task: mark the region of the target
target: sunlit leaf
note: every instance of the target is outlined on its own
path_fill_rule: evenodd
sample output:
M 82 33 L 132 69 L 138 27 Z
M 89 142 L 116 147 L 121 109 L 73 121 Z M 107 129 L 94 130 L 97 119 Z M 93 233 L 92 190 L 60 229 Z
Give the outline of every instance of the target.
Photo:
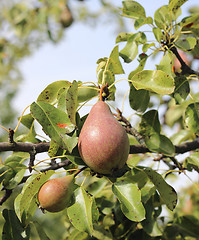
M 107 62 L 107 67 L 106 65 L 105 69 L 108 70 L 114 74 L 120 74 L 124 73 L 124 72 L 123 68 L 119 59 L 119 49 L 118 45 L 116 46 L 115 46 L 111 53 L 109 58 Z
M 139 19 L 141 17 L 146 17 L 145 12 L 145 10 L 138 2 L 134 1 L 124 1 L 122 2 L 123 6 L 123 16 L 135 19 Z
M 160 43 L 163 37 L 163 34 L 160 28 L 158 28 L 154 27 L 153 29 L 153 33 L 157 41 Z
M 176 206 L 177 202 L 177 194 L 173 187 L 171 186 L 167 183 L 166 182 L 160 174 L 149 168 L 145 168 L 144 170 L 147 175 L 152 182 L 156 187 L 159 193 L 167 207 L 172 211 L 173 211 Z
M 37 120 L 43 128 L 43 131 L 62 148 L 68 150 L 70 153 L 74 147 L 75 147 L 77 143 L 77 138 L 74 136 L 70 137 L 72 136 L 66 135 L 73 131 L 75 127 L 71 122 L 67 114 L 64 112 L 47 103 L 43 102 L 40 102 L 36 103 L 35 102 L 31 104 L 30 110 L 35 119 L 37 119 Z M 60 127 L 60 124 L 66 124 L 65 128 Z
M 169 6 L 169 10 L 173 12 L 175 14 L 182 5 L 187 1 L 189 0 L 170 0 L 169 3 L 168 8 Z
M 126 46 L 120 51 L 120 55 L 124 60 L 125 62 L 129 63 L 134 60 L 138 53 L 138 48 L 137 44 L 134 40 L 130 39 L 127 42 Z
M 92 98 L 96 96 L 98 96 L 98 90 L 99 90 L 98 88 L 93 86 L 94 85 L 82 85 L 82 86 L 78 88 L 78 101 L 79 103 L 84 102 L 91 99 Z
M 153 19 L 150 17 L 146 17 L 144 18 L 140 18 L 135 20 L 134 27 L 136 30 L 140 28 L 142 26 L 146 24 L 153 24 Z
M 158 28 L 163 29 L 167 29 L 165 28 L 171 24 L 171 16 L 167 5 L 165 5 L 161 7 L 155 11 L 154 18 L 155 23 Z
M 165 95 L 170 94 L 174 91 L 174 82 L 173 78 L 164 72 L 160 70 L 153 71 L 151 70 L 145 70 L 136 74 L 131 81 L 136 89 L 139 90 L 139 89 L 143 89 L 151 91 L 161 95 Z
M 71 84 L 71 83 L 67 81 L 61 80 L 62 81 L 57 81 L 50 84 L 42 91 L 37 99 L 37 102 L 41 101 L 44 102 L 50 103 L 52 104 L 56 103 L 58 97 L 58 93 L 60 90 L 60 89 L 64 90 L 68 88 Z
M 121 34 L 120 32 L 116 38 L 116 41 L 114 42 L 118 43 L 126 41 L 130 38 L 128 37 L 130 37 L 135 33 L 131 33 L 121 32 Z
M 147 43 L 143 44 L 142 50 L 144 53 L 148 51 L 147 50 L 153 47 L 155 47 L 155 43 L 153 42 L 154 43 L 149 43 L 151 44 Z
M 6 189 L 13 189 L 20 183 L 24 176 L 26 169 L 24 165 L 24 169 L 22 169 L 16 173 L 16 175 L 12 178 L 11 179 L 8 184 L 7 186 L 6 184 Z
M 116 196 L 120 202 L 121 205 L 121 209 L 125 216 L 132 221 L 143 221 L 141 220 L 145 219 L 145 210 L 141 202 L 141 193 L 136 184 L 126 181 L 118 181 L 113 184 L 112 189 L 113 192 Z
M 172 53 L 168 51 L 166 54 L 164 54 L 160 62 L 157 66 L 157 70 L 160 70 L 171 76 L 173 75 L 173 69 L 172 71 L 173 61 L 173 55 Z
M 194 37 L 188 37 L 184 38 L 181 38 L 175 42 L 175 43 L 177 47 L 178 48 L 184 51 L 188 51 L 194 48 L 197 42 L 196 38 Z

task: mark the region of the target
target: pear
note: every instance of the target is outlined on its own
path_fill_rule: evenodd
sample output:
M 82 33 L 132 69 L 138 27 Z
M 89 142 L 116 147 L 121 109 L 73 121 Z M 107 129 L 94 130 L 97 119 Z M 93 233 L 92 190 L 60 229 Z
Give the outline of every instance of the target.
M 38 193 L 38 200 L 41 208 L 50 212 L 57 212 L 61 211 L 67 207 L 72 197 L 74 188 L 74 175 L 68 175 L 66 176 L 49 180 L 42 185 Z
M 113 115 L 108 105 L 102 101 L 98 101 L 92 108 L 81 130 L 79 137 L 78 143 L 78 147 L 80 155 L 85 163 L 95 172 L 101 174 L 107 175 L 111 175 L 119 169 L 123 167 L 128 157 L 129 153 L 129 139 L 127 134 L 125 130 L 122 126 L 116 119 Z

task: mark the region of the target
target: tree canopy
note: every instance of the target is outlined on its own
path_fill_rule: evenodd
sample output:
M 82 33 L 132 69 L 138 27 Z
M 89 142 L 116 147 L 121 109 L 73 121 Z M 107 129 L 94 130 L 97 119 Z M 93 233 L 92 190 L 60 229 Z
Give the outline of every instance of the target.
M 92 82 L 58 80 L 46 86 L 32 104 L 26 108 L 18 119 L 18 124 L 13 128 L 2 123 L 1 127 L 7 132 L 8 142 L 0 142 L 0 150 L 3 154 L 0 167 L 0 180 L 2 188 L 2 196 L 0 200 L 2 207 L 2 239 L 126 239 L 199 239 L 198 184 L 193 176 L 199 172 L 198 151 L 199 147 L 198 134 L 199 124 L 198 75 L 199 44 L 198 39 L 199 7 L 192 8 L 188 16 L 181 18 L 181 8 L 186 1 L 169 0 L 167 5 L 162 6 L 156 10 L 154 16 L 147 16 L 144 6 L 136 1 L 122 1 L 122 9 L 117 9 L 103 1 L 99 2 L 111 10 L 113 14 L 120 12 L 122 19 L 132 19 L 133 32 L 120 32 L 109 55 L 97 60 L 96 72 L 97 80 Z M 115 119 L 121 124 L 128 136 L 130 146 L 128 159 L 123 167 L 106 174 L 94 171 L 84 162 L 78 143 L 80 134 L 88 115 L 81 116 L 80 112 L 87 104 L 102 101 L 109 105 Z M 60 1 L 36 1 L 36 5 L 29 6 L 28 11 L 24 11 L 25 4 L 12 2 L 6 21 L 2 26 L 14 26 L 17 34 L 3 40 L 1 64 L 9 64 L 17 62 L 16 47 L 21 44 L 19 51 L 19 58 L 27 54 L 27 49 L 35 49 L 40 41 L 33 41 L 32 33 L 35 38 L 54 41 L 59 40 L 64 28 L 72 24 L 72 14 L 68 25 L 59 19 L 63 11 L 70 11 L 68 5 Z M 72 194 L 68 203 L 64 210 L 57 213 L 51 213 L 43 209 L 38 199 L 38 193 L 43 185 L 50 179 L 60 179 L 61 176 L 74 176 L 75 180 L 71 183 Z M 172 183 L 182 175 L 190 178 L 192 184 L 186 189 L 178 192 Z M 121 90 L 117 84 L 122 81 L 129 83 L 124 96 L 115 96 Z M 162 56 L 153 69 L 147 69 L 147 63 L 157 55 Z M 124 109 L 128 103 L 131 112 L 124 116 Z M 7 59 L 5 48 L 10 49 L 12 57 Z M 125 66 L 136 62 L 128 73 Z M 18 126 L 23 124 L 24 130 L 18 134 Z M 144 31 L 142 26 L 147 26 L 151 31 Z M 46 157 L 38 157 L 42 153 L 47 153 Z M 9 68 L 4 75 L 9 76 Z M 42 129 L 42 133 L 38 130 L 37 125 Z M 155 40 L 151 41 L 151 33 Z M 29 18 L 31 13 L 34 19 Z M 111 132 L 114 136 L 114 127 Z M 104 141 L 113 136 L 108 136 Z M 29 30 L 25 26 L 31 26 Z

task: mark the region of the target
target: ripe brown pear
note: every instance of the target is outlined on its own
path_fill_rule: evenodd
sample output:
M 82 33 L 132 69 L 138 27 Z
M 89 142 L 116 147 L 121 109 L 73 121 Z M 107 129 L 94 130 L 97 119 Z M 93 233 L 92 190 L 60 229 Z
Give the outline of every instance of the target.
M 92 108 L 81 130 L 79 137 L 78 146 L 79 152 L 81 156 L 84 161 L 94 172 L 102 174 L 107 174 L 112 175 L 116 171 L 124 166 L 129 154 L 129 141 L 128 136 L 125 130 L 120 123 L 116 120 L 111 111 L 108 105 L 102 101 L 98 101 Z
M 66 176 L 49 180 L 41 186 L 41 187 L 38 193 L 38 200 L 41 208 L 46 210 L 50 212 L 57 212 L 61 211 L 67 207 L 70 201 L 73 194 L 74 186 L 74 175 L 68 175 Z

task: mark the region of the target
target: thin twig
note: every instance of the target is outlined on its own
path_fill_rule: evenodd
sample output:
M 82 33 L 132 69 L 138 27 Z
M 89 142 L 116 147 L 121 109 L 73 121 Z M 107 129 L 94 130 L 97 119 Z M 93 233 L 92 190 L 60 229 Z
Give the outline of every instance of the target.
M 198 76 L 199 76 L 199 72 L 197 72 L 191 69 L 184 61 L 181 57 L 176 47 L 174 47 L 170 48 L 170 49 L 179 61 L 181 65 L 181 70 L 182 70 L 181 74 L 183 75 L 184 74 L 194 74 Z
M 0 205 L 1 205 L 9 198 L 12 193 L 12 190 L 8 189 L 5 189 L 5 193 L 0 199 Z

